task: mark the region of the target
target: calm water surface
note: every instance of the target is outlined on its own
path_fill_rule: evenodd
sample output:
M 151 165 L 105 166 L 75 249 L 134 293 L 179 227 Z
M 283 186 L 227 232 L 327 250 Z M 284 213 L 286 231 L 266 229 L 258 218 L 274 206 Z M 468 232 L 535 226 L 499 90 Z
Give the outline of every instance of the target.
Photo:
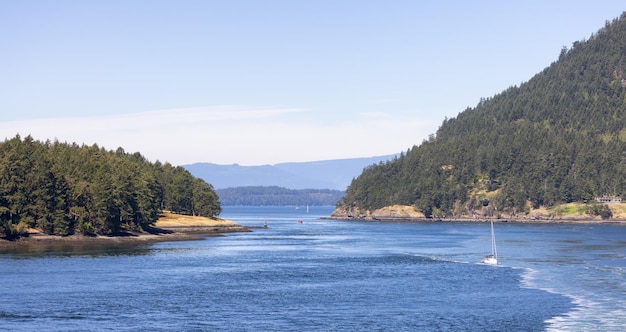
M 280 208 L 224 207 L 223 217 L 245 225 L 261 225 L 267 220 L 269 228 L 198 241 L 168 242 L 145 246 L 88 249 L 63 248 L 45 252 L 0 254 L 0 329 L 62 331 L 82 330 L 273 331 L 383 330 L 390 331 L 464 331 L 468 330 L 497 331 L 590 330 L 623 331 L 626 327 L 626 227 L 605 225 L 530 225 L 499 223 L 495 225 L 501 264 L 495 267 L 476 263 L 490 250 L 489 224 L 443 223 L 375 223 L 326 221 L 317 218 L 331 214 L 331 208 Z

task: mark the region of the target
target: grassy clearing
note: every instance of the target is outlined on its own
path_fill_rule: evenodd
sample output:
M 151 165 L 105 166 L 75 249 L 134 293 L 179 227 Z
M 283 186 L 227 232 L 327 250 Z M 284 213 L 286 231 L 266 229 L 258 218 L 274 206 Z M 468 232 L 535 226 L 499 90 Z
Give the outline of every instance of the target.
M 535 214 L 540 214 L 546 216 L 551 216 L 566 219 L 570 219 L 593 218 L 593 216 L 587 215 L 586 211 L 589 209 L 590 205 L 581 203 L 568 203 L 553 207 L 548 209 L 544 209 L 544 211 L 532 210 Z M 626 204 L 607 204 L 612 213 L 612 219 L 626 219 Z
M 390 206 L 379 209 L 372 212 L 372 217 L 382 217 L 403 218 L 423 218 L 425 217 L 423 213 L 415 210 L 414 206 L 394 205 L 395 206 Z
M 553 207 L 548 210 L 549 214 L 561 217 L 580 217 L 585 214 L 585 205 L 578 203 L 568 203 Z
M 613 218 L 620 219 L 626 219 L 626 204 L 621 203 L 623 204 L 609 204 L 609 208 L 610 207 L 613 214 Z

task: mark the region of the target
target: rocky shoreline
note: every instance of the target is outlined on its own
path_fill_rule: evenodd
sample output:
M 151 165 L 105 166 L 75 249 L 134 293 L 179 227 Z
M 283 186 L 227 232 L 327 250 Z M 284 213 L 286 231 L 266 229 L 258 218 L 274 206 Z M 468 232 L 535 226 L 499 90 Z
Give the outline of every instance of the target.
M 348 210 L 344 208 L 339 208 L 334 211 L 330 217 L 322 218 L 329 220 L 356 221 L 404 222 L 488 222 L 490 221 L 499 222 L 549 224 L 605 224 L 626 225 L 626 219 L 622 216 L 616 218 L 604 219 L 587 215 L 550 216 L 543 213 L 534 212 L 528 215 L 518 216 L 511 216 L 507 215 L 498 217 L 476 216 L 464 216 L 441 218 L 428 218 L 422 213 L 417 211 L 411 206 L 394 205 L 373 211 L 359 211 L 358 209 Z
M 622 225 L 626 226 L 626 220 L 622 219 L 609 219 L 605 220 L 601 219 L 540 219 L 516 218 L 437 218 L 415 217 L 401 217 L 389 216 L 367 217 L 343 217 L 331 216 L 320 218 L 324 220 L 351 221 L 389 222 L 419 223 L 420 222 L 453 222 L 476 223 L 492 222 L 507 223 L 546 224 L 609 224 Z

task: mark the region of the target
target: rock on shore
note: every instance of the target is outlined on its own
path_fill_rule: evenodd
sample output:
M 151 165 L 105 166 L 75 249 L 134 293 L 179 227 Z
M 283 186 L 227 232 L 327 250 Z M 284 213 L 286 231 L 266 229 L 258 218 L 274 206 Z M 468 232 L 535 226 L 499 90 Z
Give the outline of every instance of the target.
M 402 205 L 394 205 L 371 211 L 367 210 L 363 211 L 355 207 L 351 208 L 342 207 L 335 209 L 331 215 L 331 218 L 335 219 L 348 220 L 352 219 L 359 220 L 402 220 L 425 219 L 425 215 L 421 212 L 417 211 L 414 207 Z

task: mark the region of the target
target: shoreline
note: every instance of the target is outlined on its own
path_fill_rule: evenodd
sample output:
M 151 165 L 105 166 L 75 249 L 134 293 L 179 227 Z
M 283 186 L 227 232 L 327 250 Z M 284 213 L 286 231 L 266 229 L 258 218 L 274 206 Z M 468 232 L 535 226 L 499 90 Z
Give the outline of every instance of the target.
M 499 213 L 493 216 L 484 215 L 477 211 L 473 214 L 461 214 L 450 217 L 427 217 L 412 206 L 402 205 L 387 206 L 373 211 L 366 210 L 362 211 L 357 208 L 349 208 L 343 207 L 335 209 L 331 215 L 325 219 L 331 220 L 397 222 L 462 222 L 473 223 L 490 222 L 530 224 L 573 224 L 577 225 L 588 224 L 597 224 L 626 225 L 626 205 L 614 204 L 610 206 L 612 217 L 604 219 L 599 216 L 590 215 L 582 212 L 584 207 L 575 203 L 570 203 L 551 210 L 544 208 L 534 209 L 524 214 L 517 214 Z
M 436 218 L 414 217 L 396 217 L 392 216 L 364 217 L 360 218 L 356 217 L 335 217 L 331 216 L 320 218 L 323 220 L 350 221 L 373 222 L 388 222 L 411 223 L 416 223 L 433 222 L 431 223 L 445 222 L 456 223 L 454 222 L 471 223 L 484 223 L 492 221 L 498 223 L 541 224 L 564 224 L 581 225 L 585 224 L 594 225 L 615 225 L 626 226 L 626 219 L 586 219 L 582 218 L 562 219 L 548 219 L 508 218 Z
M 77 234 L 67 236 L 47 235 L 35 230 L 27 235 L 14 239 L 0 238 L 0 253 L 15 252 L 42 252 L 70 247 L 84 249 L 101 247 L 145 245 L 159 242 L 178 241 L 196 241 L 211 237 L 222 236 L 229 233 L 244 232 L 251 232 L 250 228 L 231 221 L 217 218 L 212 219 L 199 217 L 182 216 L 171 214 L 167 214 L 152 227 L 142 232 L 126 232 L 109 236 L 105 235 L 97 235 L 93 236 Z
M 82 235 L 70 235 L 66 236 L 48 235 L 38 232 L 33 232 L 19 238 L 11 240 L 0 238 L 0 253 L 17 252 L 42 252 L 70 247 L 86 249 L 101 247 L 146 245 L 160 242 L 179 241 L 195 241 L 204 239 L 208 237 L 224 236 L 224 234 L 240 232 L 252 232 L 251 228 L 263 228 L 262 226 L 256 227 L 242 226 L 231 221 L 220 219 L 189 219 L 192 217 L 173 217 L 169 214 L 165 220 L 161 220 L 148 230 L 141 232 L 127 232 L 109 236 L 103 235 L 92 236 Z M 550 224 L 573 225 L 607 225 L 626 226 L 626 219 L 572 218 L 555 219 L 551 218 L 451 218 L 431 218 L 407 216 L 378 216 L 348 217 L 331 215 L 327 217 L 321 217 L 320 220 L 370 222 L 421 223 L 484 223 L 488 222 L 503 223 L 533 224 L 540 225 Z

